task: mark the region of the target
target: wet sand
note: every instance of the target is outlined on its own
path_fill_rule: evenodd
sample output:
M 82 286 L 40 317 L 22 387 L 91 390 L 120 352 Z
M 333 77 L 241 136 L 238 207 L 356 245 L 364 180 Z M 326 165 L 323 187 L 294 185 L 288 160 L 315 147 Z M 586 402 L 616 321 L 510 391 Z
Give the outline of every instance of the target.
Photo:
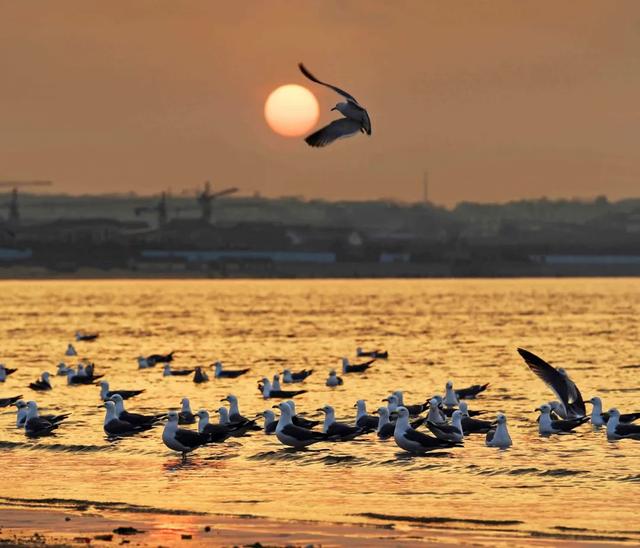
M 470 530 L 441 527 L 406 525 L 401 518 L 389 521 L 383 517 L 380 525 L 368 523 L 333 523 L 273 520 L 255 516 L 203 515 L 164 513 L 158 509 L 151 513 L 104 510 L 91 507 L 81 510 L 34 504 L 27 507 L 9 505 L 0 508 L 0 546 L 77 546 L 90 544 L 97 546 L 121 545 L 144 546 L 267 546 L 414 546 L 421 545 L 451 547 L 463 544 L 481 546 L 561 546 L 567 548 L 581 546 L 601 547 L 623 545 L 625 541 L 568 534 L 538 537 L 532 532 L 501 531 L 493 528 L 484 531 L 482 527 Z

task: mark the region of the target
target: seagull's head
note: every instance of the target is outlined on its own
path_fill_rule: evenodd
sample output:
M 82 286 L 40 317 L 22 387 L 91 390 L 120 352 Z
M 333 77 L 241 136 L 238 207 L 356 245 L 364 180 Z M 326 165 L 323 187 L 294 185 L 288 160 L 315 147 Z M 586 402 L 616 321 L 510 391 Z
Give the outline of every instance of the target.
M 285 416 L 286 417 L 290 417 L 291 415 L 291 409 L 287 403 L 285 402 L 281 402 L 281 403 L 273 407 L 277 407 L 280 410 L 281 414 Z
M 274 381 L 278 381 L 279 380 L 279 376 L 278 374 L 274 374 L 273 379 Z
M 463 415 L 461 411 L 459 410 L 457 410 L 453 412 L 452 416 L 452 420 L 461 420 L 461 419 Z
M 601 405 L 601 399 L 598 397 L 593 397 L 587 401 L 593 405 Z
M 319 412 L 322 412 L 326 414 L 328 414 L 331 412 L 333 412 L 333 408 L 330 406 L 326 404 L 324 406 L 316 410 Z
M 291 373 L 292 373 L 290 369 L 284 369 L 283 372 L 283 374 L 287 375 L 291 375 Z
M 109 399 L 115 403 L 121 403 L 124 401 L 121 395 L 116 393 L 117 394 L 112 395 Z
M 200 419 L 207 419 L 209 418 L 209 414 L 207 410 L 202 409 L 195 413 L 195 415 Z
M 109 386 L 108 382 L 106 381 L 100 381 L 99 386 L 103 389 L 108 390 Z
M 409 413 L 406 407 L 399 407 L 397 410 L 398 417 L 401 418 L 407 418 L 409 417 Z
M 329 373 L 329 376 L 336 376 L 336 371 L 333 369 L 331 369 Z
M 27 405 L 25 401 L 23 400 L 19 400 L 14 404 L 17 409 L 23 409 L 27 407 Z
M 291 410 L 294 415 L 296 410 L 295 406 L 295 402 L 292 400 L 286 400 L 288 401 L 284 402 Z
M 181 401 L 182 409 L 185 410 L 189 410 L 190 408 L 190 402 L 189 398 L 185 397 L 183 397 Z
M 348 105 L 346 102 L 340 102 L 335 105 L 331 110 L 332 111 L 336 110 L 340 112 L 346 116 L 346 112 Z
M 399 402 L 398 397 L 396 394 L 393 394 L 389 396 L 384 400 L 382 401 L 387 401 L 389 405 L 395 405 Z
M 103 405 L 107 410 L 108 411 L 115 411 L 115 403 L 111 400 L 106 400 Z
M 48 372 L 43 372 L 42 375 L 42 379 L 45 381 L 49 381 L 50 375 L 50 373 Z
M 389 413 L 387 408 L 385 407 L 380 407 L 377 409 L 377 413 L 381 416 L 379 417 L 387 418 L 389 417 Z
M 611 418 L 618 418 L 620 417 L 620 413 L 618 409 L 617 408 L 613 408 L 608 411 Z
M 496 422 L 499 424 L 506 424 L 507 418 L 506 420 L 506 416 L 502 413 L 498 413 L 497 415 Z
M 460 401 L 459 405 L 459 409 L 462 413 L 464 415 L 468 415 L 468 406 L 466 402 L 464 401 Z
M 453 388 L 453 384 L 450 380 L 446 382 L 446 388 L 447 390 L 451 390 Z
M 342 363 L 344 366 L 349 365 L 349 361 L 348 358 L 344 357 L 341 358 Z
M 362 352 L 362 347 L 357 347 L 356 349 L 356 353 L 359 354 L 363 353 Z
M 171 423 L 178 423 L 178 413 L 175 411 L 170 411 L 168 414 L 168 422 Z
M 275 417 L 275 415 L 273 411 L 269 409 L 270 410 L 265 410 L 258 414 L 261 416 L 269 420 L 273 420 Z
M 551 406 L 548 404 L 544 404 L 537 408 L 542 414 L 545 414 L 550 413 L 551 409 Z
M 365 400 L 361 399 L 360 399 L 354 404 L 354 408 L 357 408 L 359 412 L 360 411 L 364 411 L 366 409 L 366 405 Z

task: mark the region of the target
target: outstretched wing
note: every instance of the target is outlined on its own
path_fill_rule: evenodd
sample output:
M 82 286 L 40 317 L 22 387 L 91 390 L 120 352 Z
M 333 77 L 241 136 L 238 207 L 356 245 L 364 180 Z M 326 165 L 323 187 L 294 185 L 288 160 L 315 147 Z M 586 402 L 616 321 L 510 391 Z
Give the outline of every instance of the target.
M 335 86 L 319 80 L 307 70 L 303 63 L 299 63 L 298 66 L 302 73 L 309 79 L 314 82 L 327 87 L 331 89 L 357 105 L 360 106 L 357 100 L 351 95 L 345 91 Z
M 518 352 L 524 360 L 532 372 L 534 372 L 554 393 L 560 399 L 567 409 L 572 402 L 569 386 L 566 379 L 552 366 L 545 361 L 534 354 L 524 349 L 518 348 Z
M 331 123 L 310 135 L 305 140 L 309 146 L 316 147 L 323 147 L 328 145 L 338 139 L 352 136 L 360 131 L 361 125 L 358 121 L 347 118 L 342 118 L 331 122 Z

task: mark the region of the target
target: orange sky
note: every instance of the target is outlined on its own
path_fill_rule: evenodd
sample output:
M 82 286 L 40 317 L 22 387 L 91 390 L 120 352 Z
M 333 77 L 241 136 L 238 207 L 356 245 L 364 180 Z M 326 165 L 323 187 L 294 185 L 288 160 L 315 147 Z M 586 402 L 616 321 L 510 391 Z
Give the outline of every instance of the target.
M 272 1 L 234 2 L 154 0 L 66 1 L 0 0 L 0 178 L 53 178 L 57 190 L 75 193 L 135 190 L 140 193 L 191 188 L 210 178 L 216 185 L 241 187 L 246 193 L 356 199 L 390 197 L 412 201 L 421 198 L 422 171 L 428 167 L 433 201 L 449 204 L 462 200 L 499 201 L 525 197 L 588 197 L 603 193 L 613 198 L 640 194 L 640 156 L 637 151 L 640 123 L 640 1 L 393 1 Z M 279 137 L 266 126 L 263 116 L 264 99 L 278 84 L 307 83 L 321 103 L 321 122 L 332 120 L 336 95 L 305 81 L 295 65 L 301 60 L 320 77 L 350 90 L 370 111 L 374 134 L 337 142 L 326 149 L 310 149 L 302 140 Z

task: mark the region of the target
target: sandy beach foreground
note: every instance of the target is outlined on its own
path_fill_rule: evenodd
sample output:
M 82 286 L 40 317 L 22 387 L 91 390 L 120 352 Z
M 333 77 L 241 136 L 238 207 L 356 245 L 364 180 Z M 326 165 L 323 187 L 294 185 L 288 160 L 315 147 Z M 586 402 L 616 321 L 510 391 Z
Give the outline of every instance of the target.
M 239 516 L 189 513 L 169 510 L 134 508 L 122 511 L 112 510 L 77 503 L 43 504 L 32 501 L 25 503 L 4 501 L 0 509 L 0 546 L 73 546 L 90 545 L 103 546 L 129 544 L 133 546 L 283 546 L 365 546 L 383 545 L 404 546 L 424 545 L 433 546 L 458 546 L 463 543 L 481 546 L 621 546 L 629 539 L 597 538 L 566 533 L 550 536 L 538 536 L 532 532 L 516 533 L 495 528 L 458 529 L 449 527 L 435 527 L 382 520 L 379 525 L 368 523 L 333 523 L 273 520 L 249 515 Z

